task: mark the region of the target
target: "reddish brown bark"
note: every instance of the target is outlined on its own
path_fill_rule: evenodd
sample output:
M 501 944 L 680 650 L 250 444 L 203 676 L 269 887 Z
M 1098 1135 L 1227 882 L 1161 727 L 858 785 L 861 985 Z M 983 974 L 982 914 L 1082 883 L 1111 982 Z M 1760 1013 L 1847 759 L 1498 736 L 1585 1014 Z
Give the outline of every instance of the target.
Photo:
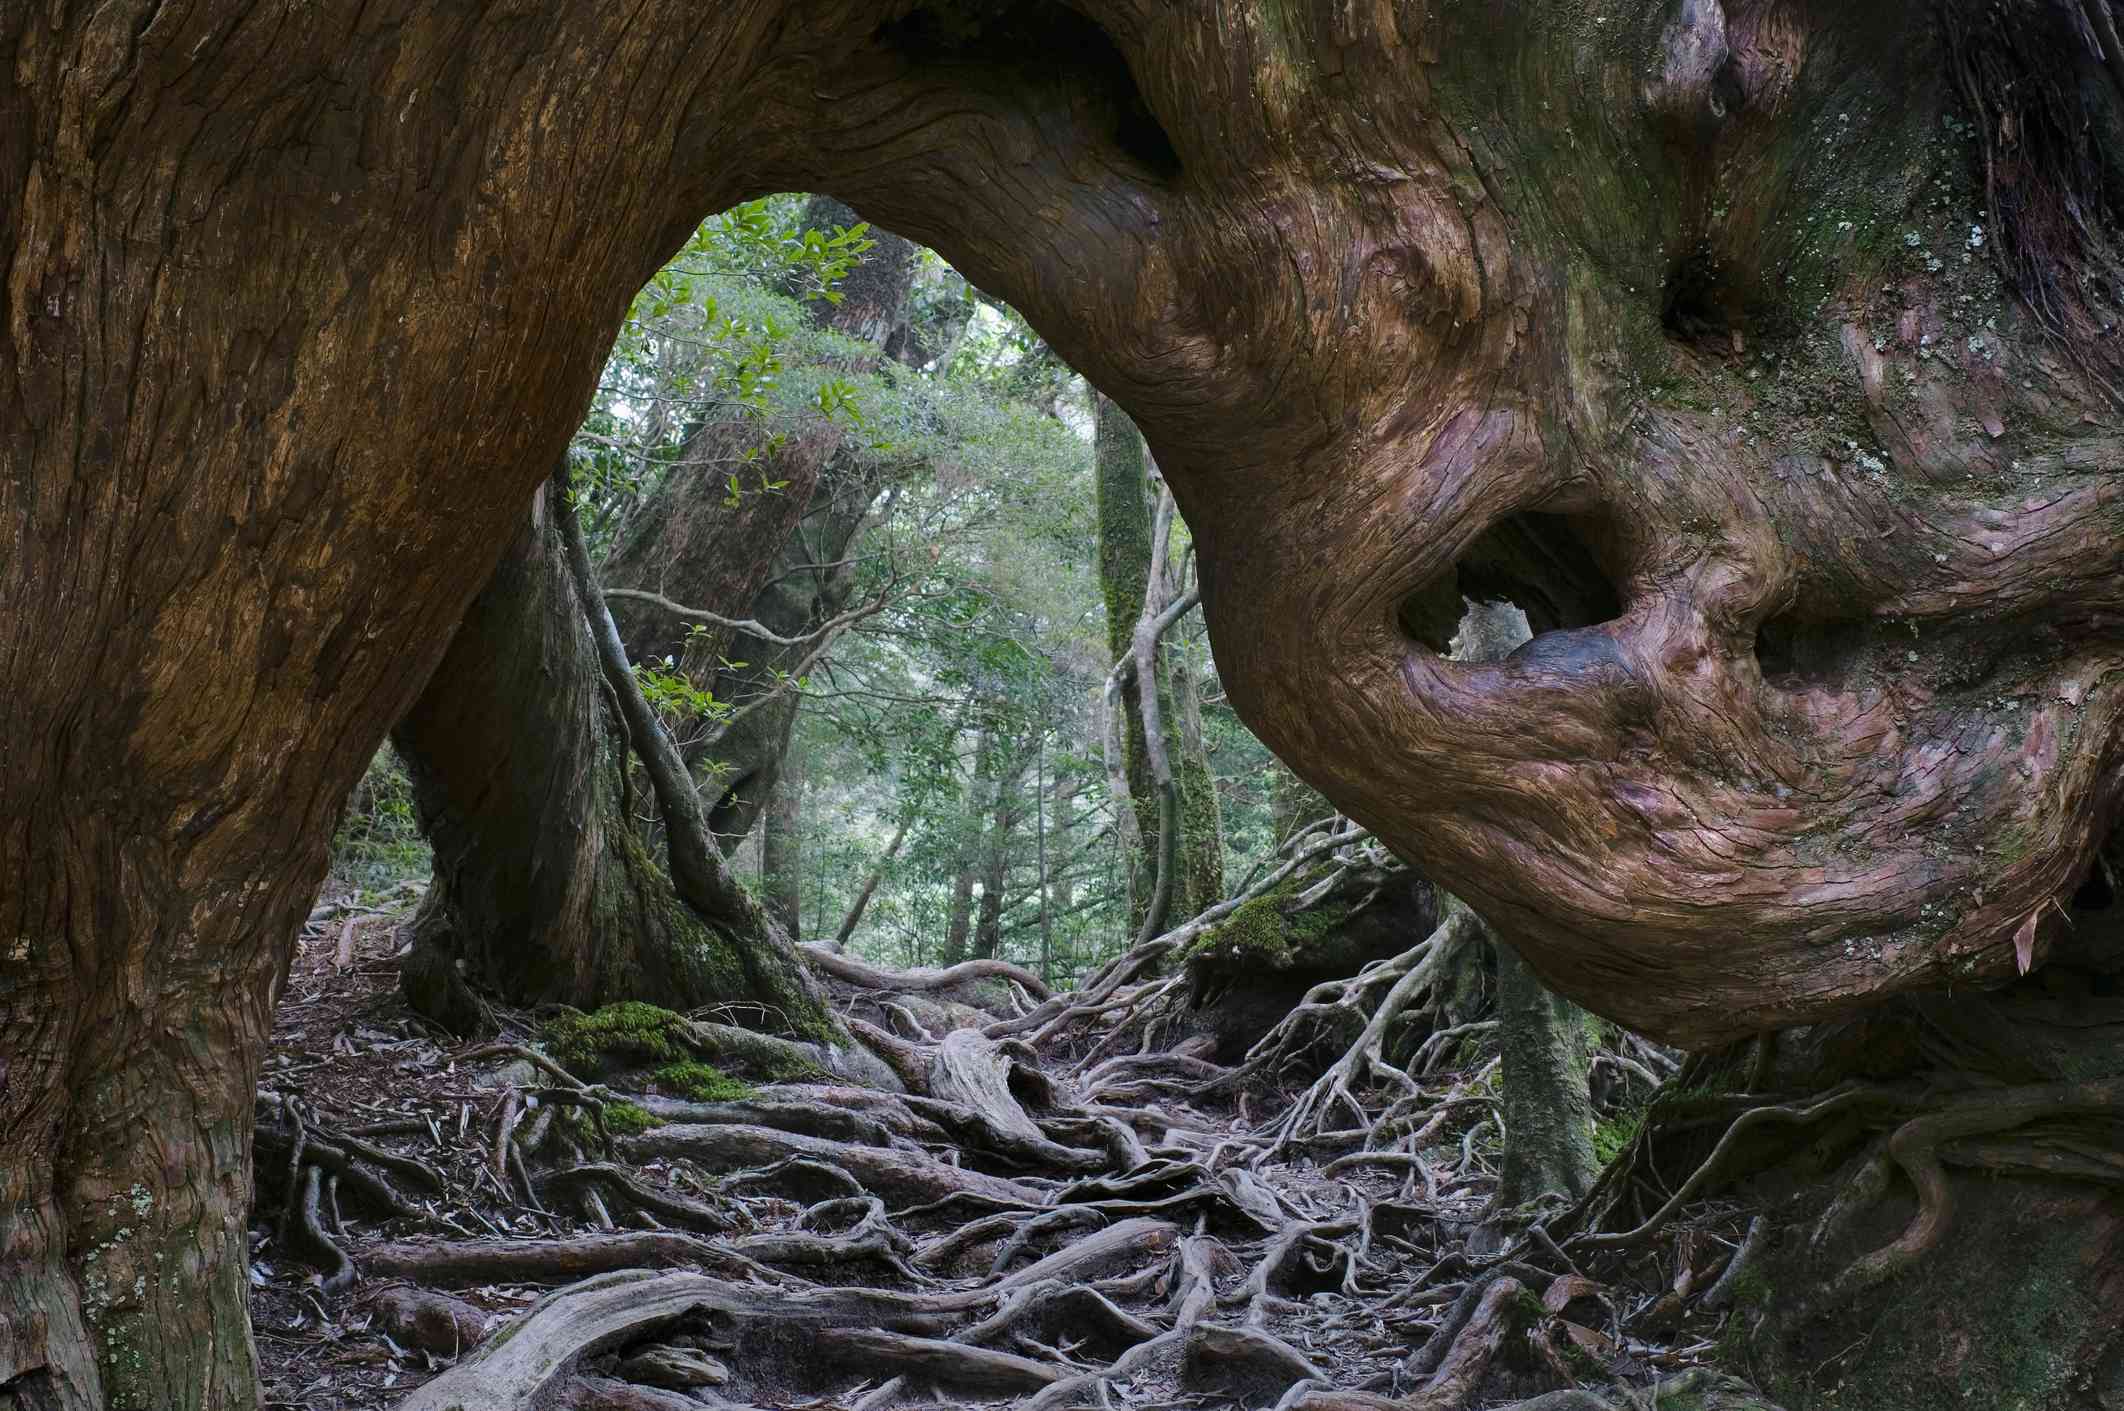
M 938 207 L 923 220 L 888 140 L 839 188 L 1008 296 L 1141 422 L 1198 538 L 1206 610 L 1232 701 L 1305 777 L 1515 936 L 1546 981 L 1597 1009 L 1673 1039 L 1698 1042 L 1846 1010 L 1890 991 L 2010 978 L 2024 926 L 2039 964 L 2118 804 L 2123 608 L 2114 414 L 2084 356 L 2055 341 L 1986 262 L 2010 227 L 1969 248 L 1985 204 L 1947 50 L 1934 6 L 1685 5 L 1564 22 L 1543 7 L 1309 6 L 1270 26 L 1247 4 L 1089 6 L 1126 58 L 1104 115 L 1027 84 L 919 127 L 920 141 L 987 151 L 1017 203 L 1051 218 L 1006 248 L 967 240 Z M 1502 665 L 1448 663 L 1429 602 L 1467 584 L 1522 599 L 1540 635 Z M 903 31 L 901 44 L 938 83 L 982 46 Z M 889 65 L 831 86 L 849 123 L 879 116 Z M 2059 80 L 2103 114 L 2118 108 L 2098 52 L 2063 51 L 2085 80 Z M 2099 189 L 2082 202 L 2100 230 L 2112 217 Z
M 2124 610 L 2115 416 L 2069 318 L 2031 319 L 1986 263 L 1997 241 L 2068 289 L 2113 221 L 2101 162 L 2047 160 L 1995 133 L 2109 131 L 2118 107 L 2105 63 L 2057 3 L 1945 5 L 1949 17 L 2000 26 L 2058 18 L 2065 45 L 1984 50 L 2048 72 L 1977 94 L 2053 93 L 2074 125 L 1985 105 L 1986 169 L 1951 131 L 1958 74 L 1930 4 L 1580 7 L 1120 0 L 999 7 L 815 0 L 474 9 L 330 0 L 304 7 L 121 0 L 0 9 L 0 682 L 0 1388 L 68 1407 L 159 1404 L 243 1408 L 255 1397 L 241 1310 L 248 1101 L 275 975 L 322 866 L 333 807 L 427 675 L 565 440 L 631 292 L 704 212 L 761 190 L 828 188 L 1009 298 L 1143 426 L 1197 536 L 1207 615 L 1231 698 L 1302 774 L 1518 938 L 1546 980 L 1608 1014 L 1691 1041 L 1837 1011 L 1897 988 L 1990 982 L 2015 972 L 2017 933 L 2040 964 L 2117 804 Z M 1403 630 L 1404 606 L 1459 576 L 1508 586 L 1541 634 L 1503 665 L 1453 665 Z M 2076 211 L 2092 234 L 2046 240 L 2042 214 Z M 91 1268 L 125 1227 L 127 1279 Z

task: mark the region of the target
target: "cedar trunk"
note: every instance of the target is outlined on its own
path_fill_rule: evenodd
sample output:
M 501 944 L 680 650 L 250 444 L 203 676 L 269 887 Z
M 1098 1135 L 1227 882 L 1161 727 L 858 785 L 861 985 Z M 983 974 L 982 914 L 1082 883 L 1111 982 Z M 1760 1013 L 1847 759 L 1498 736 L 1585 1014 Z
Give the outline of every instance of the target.
M 318 0 L 298 16 L 254 0 L 0 7 L 0 801 L 0 1395 L 37 1405 L 250 1408 L 256 1395 L 242 1311 L 249 1104 L 275 985 L 318 879 L 336 805 L 429 676 L 563 448 L 631 294 L 704 214 L 751 193 L 827 188 L 1005 297 L 1143 426 L 1197 541 L 1207 623 L 1234 706 L 1305 778 L 1511 934 L 1546 982 L 1612 1017 L 1696 1045 L 1854 1012 L 1897 992 L 1977 991 L 2082 950 L 2112 960 L 2088 871 L 2124 796 L 2124 546 L 2112 319 L 2121 97 L 2115 0 L 1672 3 L 1585 12 L 1550 0 L 1459 7 L 1332 0 L 951 4 L 826 0 L 545 4 L 532 25 L 493 9 Z M 1435 609 L 1467 580 L 1547 599 L 1555 621 L 1504 664 L 1445 662 Z
M 422 826 L 435 852 L 435 875 L 414 926 L 414 947 L 403 965 L 404 988 L 414 1008 L 463 1033 L 478 1026 L 482 1016 L 465 980 L 492 988 L 516 1004 L 562 1002 L 585 1008 L 641 997 L 681 1010 L 737 1000 L 765 1006 L 788 1028 L 815 1035 L 828 1027 L 816 993 L 785 935 L 744 933 L 697 915 L 676 895 L 662 859 L 644 840 L 642 820 L 656 813 L 654 797 L 631 783 L 628 740 L 595 656 L 580 597 L 568 572 L 556 516 L 571 512 L 543 490 L 500 566 L 471 606 L 435 676 L 393 736 L 413 778 Z

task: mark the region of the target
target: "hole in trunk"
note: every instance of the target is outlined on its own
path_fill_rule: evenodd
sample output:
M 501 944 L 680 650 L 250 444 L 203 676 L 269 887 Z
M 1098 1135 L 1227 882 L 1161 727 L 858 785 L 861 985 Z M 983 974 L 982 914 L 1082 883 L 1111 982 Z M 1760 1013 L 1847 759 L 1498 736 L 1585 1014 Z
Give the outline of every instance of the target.
M 2074 910 L 2087 912 L 2106 911 L 2113 905 L 2115 898 L 2106 863 L 2098 858 L 2086 878 L 2075 893 L 2071 904 Z
M 1529 512 L 1508 517 L 1478 539 L 1448 573 L 1404 599 L 1399 612 L 1400 624 L 1413 640 L 1445 656 L 1471 602 L 1510 602 L 1524 611 L 1535 638 L 1549 632 L 1592 626 L 1620 616 L 1620 597 L 1596 554 L 1586 523 L 1557 515 Z
M 1037 87 L 1065 94 L 1072 103 L 1103 100 L 1103 125 L 1114 144 L 1161 180 L 1174 178 L 1182 167 L 1177 150 L 1142 95 L 1119 48 L 1095 22 L 1054 0 L 937 0 L 879 28 L 878 37 L 890 47 L 921 63 L 975 65 L 994 70 L 1014 99 Z

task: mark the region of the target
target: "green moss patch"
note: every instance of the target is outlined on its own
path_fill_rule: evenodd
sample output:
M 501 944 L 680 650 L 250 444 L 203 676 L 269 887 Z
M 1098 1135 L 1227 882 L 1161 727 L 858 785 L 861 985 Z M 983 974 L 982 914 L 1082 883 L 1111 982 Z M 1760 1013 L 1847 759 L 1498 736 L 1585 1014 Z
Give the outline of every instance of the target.
M 1224 921 L 1206 931 L 1183 952 L 1183 959 L 1217 962 L 1242 961 L 1281 970 L 1298 964 L 1303 950 L 1332 933 L 1348 919 L 1348 906 L 1328 904 L 1291 914 L 1286 909 L 1313 879 L 1294 879 L 1234 910 Z
M 602 1065 L 613 1063 L 681 1063 L 691 1056 L 685 1037 L 689 1022 L 678 1013 L 642 1002 L 630 1001 L 609 1005 L 589 1013 L 571 1014 L 547 1023 L 542 1035 L 556 1059 L 571 1071 L 584 1070 L 594 1072 Z
M 666 1064 L 655 1071 L 651 1077 L 658 1088 L 671 1095 L 701 1102 L 733 1102 L 746 1100 L 756 1095 L 753 1087 L 711 1065 L 696 1061 L 684 1061 Z

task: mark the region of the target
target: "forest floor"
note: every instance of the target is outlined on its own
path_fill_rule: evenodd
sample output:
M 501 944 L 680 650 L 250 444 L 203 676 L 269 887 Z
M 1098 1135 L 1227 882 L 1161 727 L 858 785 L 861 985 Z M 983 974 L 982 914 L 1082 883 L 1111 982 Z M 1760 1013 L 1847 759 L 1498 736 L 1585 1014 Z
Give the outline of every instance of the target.
M 1129 1007 L 1036 1024 L 1021 1017 L 1036 996 L 999 980 L 898 990 L 828 977 L 842 1008 L 908 1081 L 900 1097 L 791 1067 L 786 1081 L 736 1081 L 696 1061 L 716 1052 L 719 1026 L 633 1033 L 597 1076 L 524 1056 L 561 1054 L 551 1016 L 504 1015 L 501 1042 L 456 1042 L 413 1017 L 398 996 L 395 953 L 403 910 L 348 919 L 324 910 L 300 939 L 261 1084 L 252 1306 L 268 1407 L 319 1410 L 430 1406 L 881 1408 L 896 1405 L 1336 1408 L 1494 1406 L 1580 1384 L 1632 1406 L 1632 1391 L 1708 1361 L 1722 1319 L 1691 1304 L 1733 1256 L 1742 1219 L 1715 1205 L 1631 1248 L 1580 1260 L 1484 1220 L 1494 1184 L 1489 1063 L 1473 1044 L 1470 1067 L 1424 1073 L 1421 1104 L 1404 1092 L 1356 1087 L 1382 1123 L 1362 1141 L 1270 1141 L 1307 1084 L 1231 1083 L 1199 1044 L 1099 1054 Z

